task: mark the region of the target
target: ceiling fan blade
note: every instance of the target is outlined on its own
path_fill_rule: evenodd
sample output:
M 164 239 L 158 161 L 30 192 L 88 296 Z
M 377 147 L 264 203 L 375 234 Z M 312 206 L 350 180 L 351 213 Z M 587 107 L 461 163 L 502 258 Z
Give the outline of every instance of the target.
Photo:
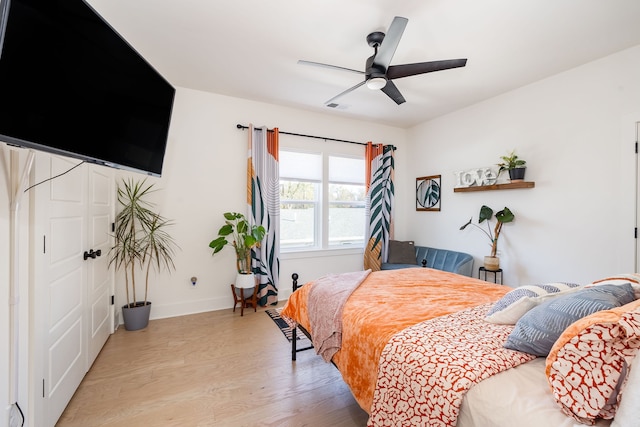
M 321 63 L 309 61 L 302 60 L 298 60 L 298 64 L 305 65 L 317 66 L 332 69 L 347 71 L 359 74 L 366 74 L 362 71 L 360 71 L 343 67 L 337 66 Z
M 380 67 L 385 70 L 388 68 L 408 22 L 407 18 L 395 16 L 381 44 L 378 49 L 373 62 L 373 66 Z
M 347 94 L 358 88 L 366 83 L 366 81 L 363 81 L 344 91 L 325 102 L 325 105 L 331 104 L 332 102 L 346 94 Z
M 391 98 L 395 102 L 399 105 L 407 101 L 405 99 L 398 89 L 394 83 L 390 81 L 387 81 L 387 84 L 380 90 Z
M 386 75 L 389 80 L 394 79 L 432 72 L 450 69 L 454 68 L 463 67 L 466 65 L 467 59 L 456 59 L 452 60 L 444 60 L 418 63 L 398 65 L 391 66 L 387 69 L 387 73 Z

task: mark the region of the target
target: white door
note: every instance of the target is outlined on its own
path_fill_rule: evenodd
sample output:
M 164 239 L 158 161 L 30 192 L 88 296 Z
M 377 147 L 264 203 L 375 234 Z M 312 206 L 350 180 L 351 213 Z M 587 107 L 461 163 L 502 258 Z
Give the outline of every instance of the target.
M 104 202 L 110 198 L 111 184 L 106 183 L 112 178 L 89 172 L 94 166 L 82 165 L 61 176 L 37 186 L 33 197 L 34 222 L 33 249 L 34 269 L 33 294 L 34 368 L 34 387 L 36 391 L 35 426 L 54 426 L 108 336 L 109 322 L 104 313 L 109 313 L 110 284 L 105 262 L 108 249 L 109 203 Z M 67 171 L 80 161 L 39 153 L 36 157 L 35 182 L 40 182 Z M 93 248 L 104 253 L 101 257 L 84 259 L 84 253 Z M 106 230 L 97 231 L 93 228 L 101 227 Z M 91 195 L 96 190 L 99 194 Z
M 110 227 L 112 220 L 113 181 L 110 171 L 104 168 L 88 167 L 88 187 L 90 191 L 87 196 L 88 207 L 87 244 L 84 249 L 89 255 L 84 263 L 87 268 L 88 314 L 88 367 L 90 367 L 112 331 L 111 308 L 111 302 L 113 279 L 113 273 L 108 267 L 108 253 L 111 246 Z

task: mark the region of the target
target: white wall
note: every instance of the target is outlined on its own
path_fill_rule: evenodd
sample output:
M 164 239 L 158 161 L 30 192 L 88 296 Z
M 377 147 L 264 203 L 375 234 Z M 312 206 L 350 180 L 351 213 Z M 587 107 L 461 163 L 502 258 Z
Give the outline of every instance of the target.
M 415 127 L 409 131 L 409 173 L 405 175 L 407 189 L 415 185 L 415 177 L 442 173 L 442 212 L 415 212 L 410 205 L 404 213 L 406 222 L 412 224 L 412 231 L 401 236 L 426 245 L 461 250 L 475 255 L 475 271 L 489 252 L 488 239 L 477 229 L 458 230 L 473 215 L 475 223 L 480 206 L 486 204 L 497 211 L 507 205 L 515 214 L 517 220 L 504 226 L 499 245 L 506 284 L 513 285 L 559 280 L 583 283 L 616 273 L 632 272 L 634 268 L 635 186 L 635 122 L 640 119 L 640 46 L 638 46 Z M 500 157 L 513 149 L 528 162 L 526 181 L 535 181 L 535 189 L 459 193 L 453 193 L 455 171 L 495 165 Z
M 334 115 L 325 115 L 182 88 L 178 88 L 162 178 L 150 178 L 162 191 L 155 194 L 161 213 L 176 222 L 172 234 L 181 248 L 176 259 L 176 270 L 173 274 L 160 276 L 150 291 L 150 299 L 153 303 L 151 318 L 172 316 L 231 307 L 233 302 L 229 286 L 235 275 L 235 256 L 232 250 L 226 249 L 212 257 L 208 244 L 214 238 L 223 222 L 223 213 L 229 211 L 245 212 L 246 202 L 246 179 L 247 131 L 237 130 L 236 124 L 276 127 L 283 131 L 323 136 L 355 141 L 391 144 L 398 146 L 397 170 L 402 170 L 406 157 L 405 143 L 406 130 L 364 122 L 342 119 Z M 281 263 L 281 298 L 287 298 L 291 288 L 291 273 L 298 272 L 302 280 L 310 280 L 328 272 L 339 272 L 356 270 L 362 267 L 362 254 L 338 252 L 331 256 L 326 253 L 313 253 L 292 257 L 283 256 Z M 121 274 L 117 274 L 116 282 L 119 306 L 125 301 Z M 413 197 L 411 192 L 399 192 L 398 199 Z M 194 288 L 189 279 L 194 275 L 199 279 Z M 322 140 L 310 140 L 310 143 L 323 144 Z
M 27 158 L 27 150 L 11 148 L 0 142 L 0 314 L 0 376 L 0 427 L 7 425 L 12 401 L 10 389 L 10 339 L 11 335 L 10 326 L 10 269 L 13 249 L 10 243 L 11 223 L 11 205 L 12 195 L 18 185 L 26 166 Z M 17 274 L 18 285 L 16 310 L 19 316 L 17 334 L 19 341 L 19 351 L 17 364 L 19 371 L 18 395 L 14 397 L 21 406 L 23 411 L 28 410 L 28 387 L 20 382 L 27 378 L 29 365 L 29 280 L 29 249 L 28 245 L 29 237 L 29 195 L 24 195 L 21 199 L 17 214 L 19 255 L 17 259 L 19 263 Z
M 10 224 L 9 169 L 9 157 L 4 147 L 0 147 L 0 197 L 0 300 L 0 304 L 2 316 L 0 316 L 0 357 L 0 391 L 0 426 L 6 425 L 9 415 L 9 344 L 9 318 L 8 314 L 9 300 L 9 258 L 10 250 L 9 246 Z

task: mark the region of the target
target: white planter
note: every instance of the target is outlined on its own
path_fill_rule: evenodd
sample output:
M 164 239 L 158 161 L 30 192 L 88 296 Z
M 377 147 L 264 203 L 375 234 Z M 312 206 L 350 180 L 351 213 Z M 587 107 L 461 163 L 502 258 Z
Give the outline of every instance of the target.
M 236 276 L 236 280 L 234 285 L 239 296 L 246 298 L 250 297 L 253 293 L 256 283 L 255 275 L 253 273 L 243 274 L 238 273 Z

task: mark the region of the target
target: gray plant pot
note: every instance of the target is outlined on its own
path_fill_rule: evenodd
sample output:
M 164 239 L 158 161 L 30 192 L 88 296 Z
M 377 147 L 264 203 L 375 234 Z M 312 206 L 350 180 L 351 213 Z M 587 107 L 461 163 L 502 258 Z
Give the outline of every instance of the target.
M 509 174 L 511 182 L 512 181 L 523 181 L 525 176 L 526 167 L 520 167 L 513 169 L 509 170 Z
M 122 309 L 125 329 L 129 331 L 133 331 L 145 328 L 148 324 L 150 315 L 151 302 L 144 303 L 143 300 L 139 302 L 136 302 L 134 306 L 124 305 Z

